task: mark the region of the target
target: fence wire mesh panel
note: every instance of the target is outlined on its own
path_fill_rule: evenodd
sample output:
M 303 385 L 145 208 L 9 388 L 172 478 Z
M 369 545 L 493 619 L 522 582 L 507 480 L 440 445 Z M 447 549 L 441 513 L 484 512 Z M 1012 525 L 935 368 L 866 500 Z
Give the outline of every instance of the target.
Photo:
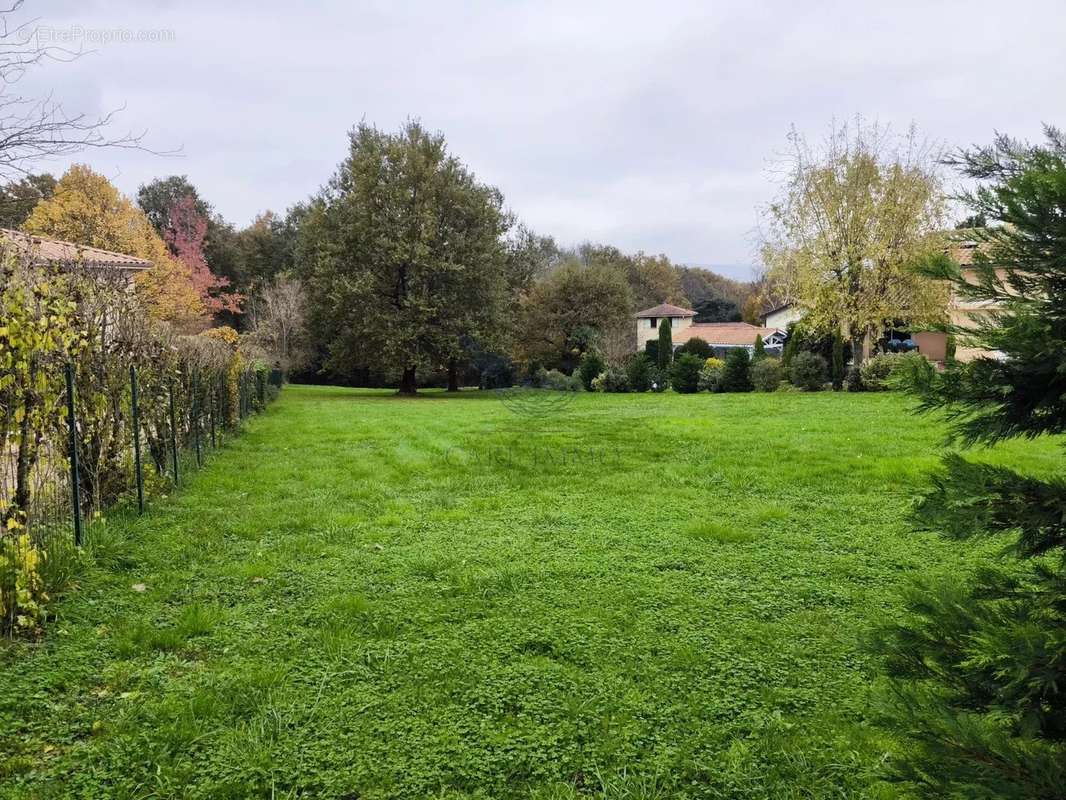
M 0 630 L 6 634 L 28 626 L 50 570 L 76 569 L 78 548 L 92 545 L 105 531 L 112 515 L 145 514 L 153 500 L 172 491 L 191 473 L 210 462 L 211 455 L 239 431 L 248 415 L 261 411 L 278 391 L 267 370 L 252 364 L 202 363 L 191 357 L 170 372 L 130 364 L 117 371 L 112 364 L 70 362 L 55 367 L 60 373 L 47 383 L 63 393 L 32 426 L 27 415 L 5 408 L 0 470 Z

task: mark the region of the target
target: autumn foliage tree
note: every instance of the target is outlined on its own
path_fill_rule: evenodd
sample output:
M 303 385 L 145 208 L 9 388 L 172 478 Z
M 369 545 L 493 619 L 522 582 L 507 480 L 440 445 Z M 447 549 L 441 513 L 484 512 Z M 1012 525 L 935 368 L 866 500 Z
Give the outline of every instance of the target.
M 143 212 L 124 196 L 103 176 L 82 165 L 74 165 L 58 180 L 53 196 L 38 203 L 22 227 L 29 233 L 122 253 L 152 261 L 152 268 L 136 275 L 136 288 L 153 317 L 189 328 L 202 327 L 207 310 L 195 286 L 189 268 L 172 255 Z
M 792 152 L 781 196 L 769 206 L 763 256 L 772 282 L 805 312 L 805 326 L 824 334 L 838 333 L 851 343 L 856 363 L 885 328 L 898 324 L 919 325 L 941 322 L 946 313 L 947 289 L 908 268 L 944 244 L 936 235 L 945 227 L 946 204 L 935 154 L 921 144 L 913 132 L 900 143 L 877 125 L 867 126 L 860 121 L 834 129 L 822 149 L 813 148 L 794 130 L 790 136 Z
M 241 308 L 242 295 L 227 290 L 230 280 L 215 275 L 209 267 L 205 257 L 204 244 L 208 228 L 208 218 L 197 207 L 195 199 L 191 196 L 185 196 L 176 202 L 168 211 L 164 236 L 164 240 L 173 255 L 187 268 L 192 284 L 205 308 L 212 312 L 226 311 L 239 314 Z

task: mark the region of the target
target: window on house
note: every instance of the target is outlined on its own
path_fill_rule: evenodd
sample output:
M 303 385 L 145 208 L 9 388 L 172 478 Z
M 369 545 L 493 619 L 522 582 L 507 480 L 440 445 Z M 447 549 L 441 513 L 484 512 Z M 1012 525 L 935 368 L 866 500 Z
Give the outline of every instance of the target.
M 658 322 L 657 318 L 652 318 L 648 321 L 650 321 L 650 327 L 654 329 L 655 328 L 657 328 L 657 322 Z

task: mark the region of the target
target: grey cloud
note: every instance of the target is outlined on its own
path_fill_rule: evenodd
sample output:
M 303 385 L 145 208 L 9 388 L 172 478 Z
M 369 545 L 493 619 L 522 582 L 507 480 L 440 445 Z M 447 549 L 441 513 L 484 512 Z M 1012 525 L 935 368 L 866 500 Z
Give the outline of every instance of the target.
M 114 0 L 106 3 L 56 2 L 27 10 L 47 24 L 174 30 L 174 42 L 110 44 L 72 65 L 54 65 L 31 77 L 33 88 L 52 87 L 72 106 L 99 112 L 125 103 L 121 126 L 150 129 L 149 142 L 162 148 L 183 144 L 183 158 L 163 159 L 142 153 L 94 152 L 79 156 L 110 176 L 128 193 L 157 174 L 186 173 L 226 217 L 243 224 L 264 208 L 282 209 L 312 192 L 327 179 L 344 153 L 346 131 L 361 118 L 390 130 L 412 115 L 445 133 L 452 149 L 485 180 L 501 187 L 513 209 L 531 226 L 569 243 L 585 238 L 668 255 L 677 261 L 725 265 L 736 275 L 754 261 L 757 211 L 776 191 L 768 167 L 783 148 L 790 124 L 818 140 L 831 121 L 859 113 L 903 129 L 914 121 L 925 135 L 953 147 L 987 140 L 996 129 L 1034 138 L 1042 121 L 1060 122 L 1066 11 L 1060 1 L 1018 0 L 1007 9 L 988 0 L 937 3 L 785 2 L 535 3 L 149 3 Z

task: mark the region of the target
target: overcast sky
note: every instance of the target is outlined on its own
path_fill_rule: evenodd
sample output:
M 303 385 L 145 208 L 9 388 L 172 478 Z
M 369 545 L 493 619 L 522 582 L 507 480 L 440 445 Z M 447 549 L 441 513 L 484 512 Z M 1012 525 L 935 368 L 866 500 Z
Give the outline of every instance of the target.
M 182 147 L 180 159 L 114 151 L 86 153 L 72 160 L 90 163 L 130 194 L 151 177 L 185 173 L 223 216 L 242 226 L 264 209 L 282 210 L 312 193 L 329 177 L 346 151 L 346 132 L 361 119 L 393 131 L 409 116 L 445 133 L 451 149 L 486 182 L 497 185 L 521 220 L 567 245 L 586 239 L 714 267 L 743 278 L 754 262 L 759 208 L 775 194 L 773 166 L 792 124 L 814 141 L 825 135 L 832 120 L 859 114 L 903 129 L 915 122 L 925 136 L 952 146 L 987 141 L 996 130 L 1035 139 L 1043 121 L 1066 126 L 1066 4 L 1061 0 L 934 2 L 577 2 L 157 2 L 126 0 L 30 3 L 24 14 L 55 30 L 69 32 L 94 51 L 74 63 L 50 65 L 26 77 L 23 90 L 52 88 L 69 108 L 97 112 L 124 106 L 122 126 L 149 130 L 145 142 L 159 149 Z M 103 43 L 101 30 L 165 40 Z M 58 174 L 68 165 L 61 160 L 47 166 Z

